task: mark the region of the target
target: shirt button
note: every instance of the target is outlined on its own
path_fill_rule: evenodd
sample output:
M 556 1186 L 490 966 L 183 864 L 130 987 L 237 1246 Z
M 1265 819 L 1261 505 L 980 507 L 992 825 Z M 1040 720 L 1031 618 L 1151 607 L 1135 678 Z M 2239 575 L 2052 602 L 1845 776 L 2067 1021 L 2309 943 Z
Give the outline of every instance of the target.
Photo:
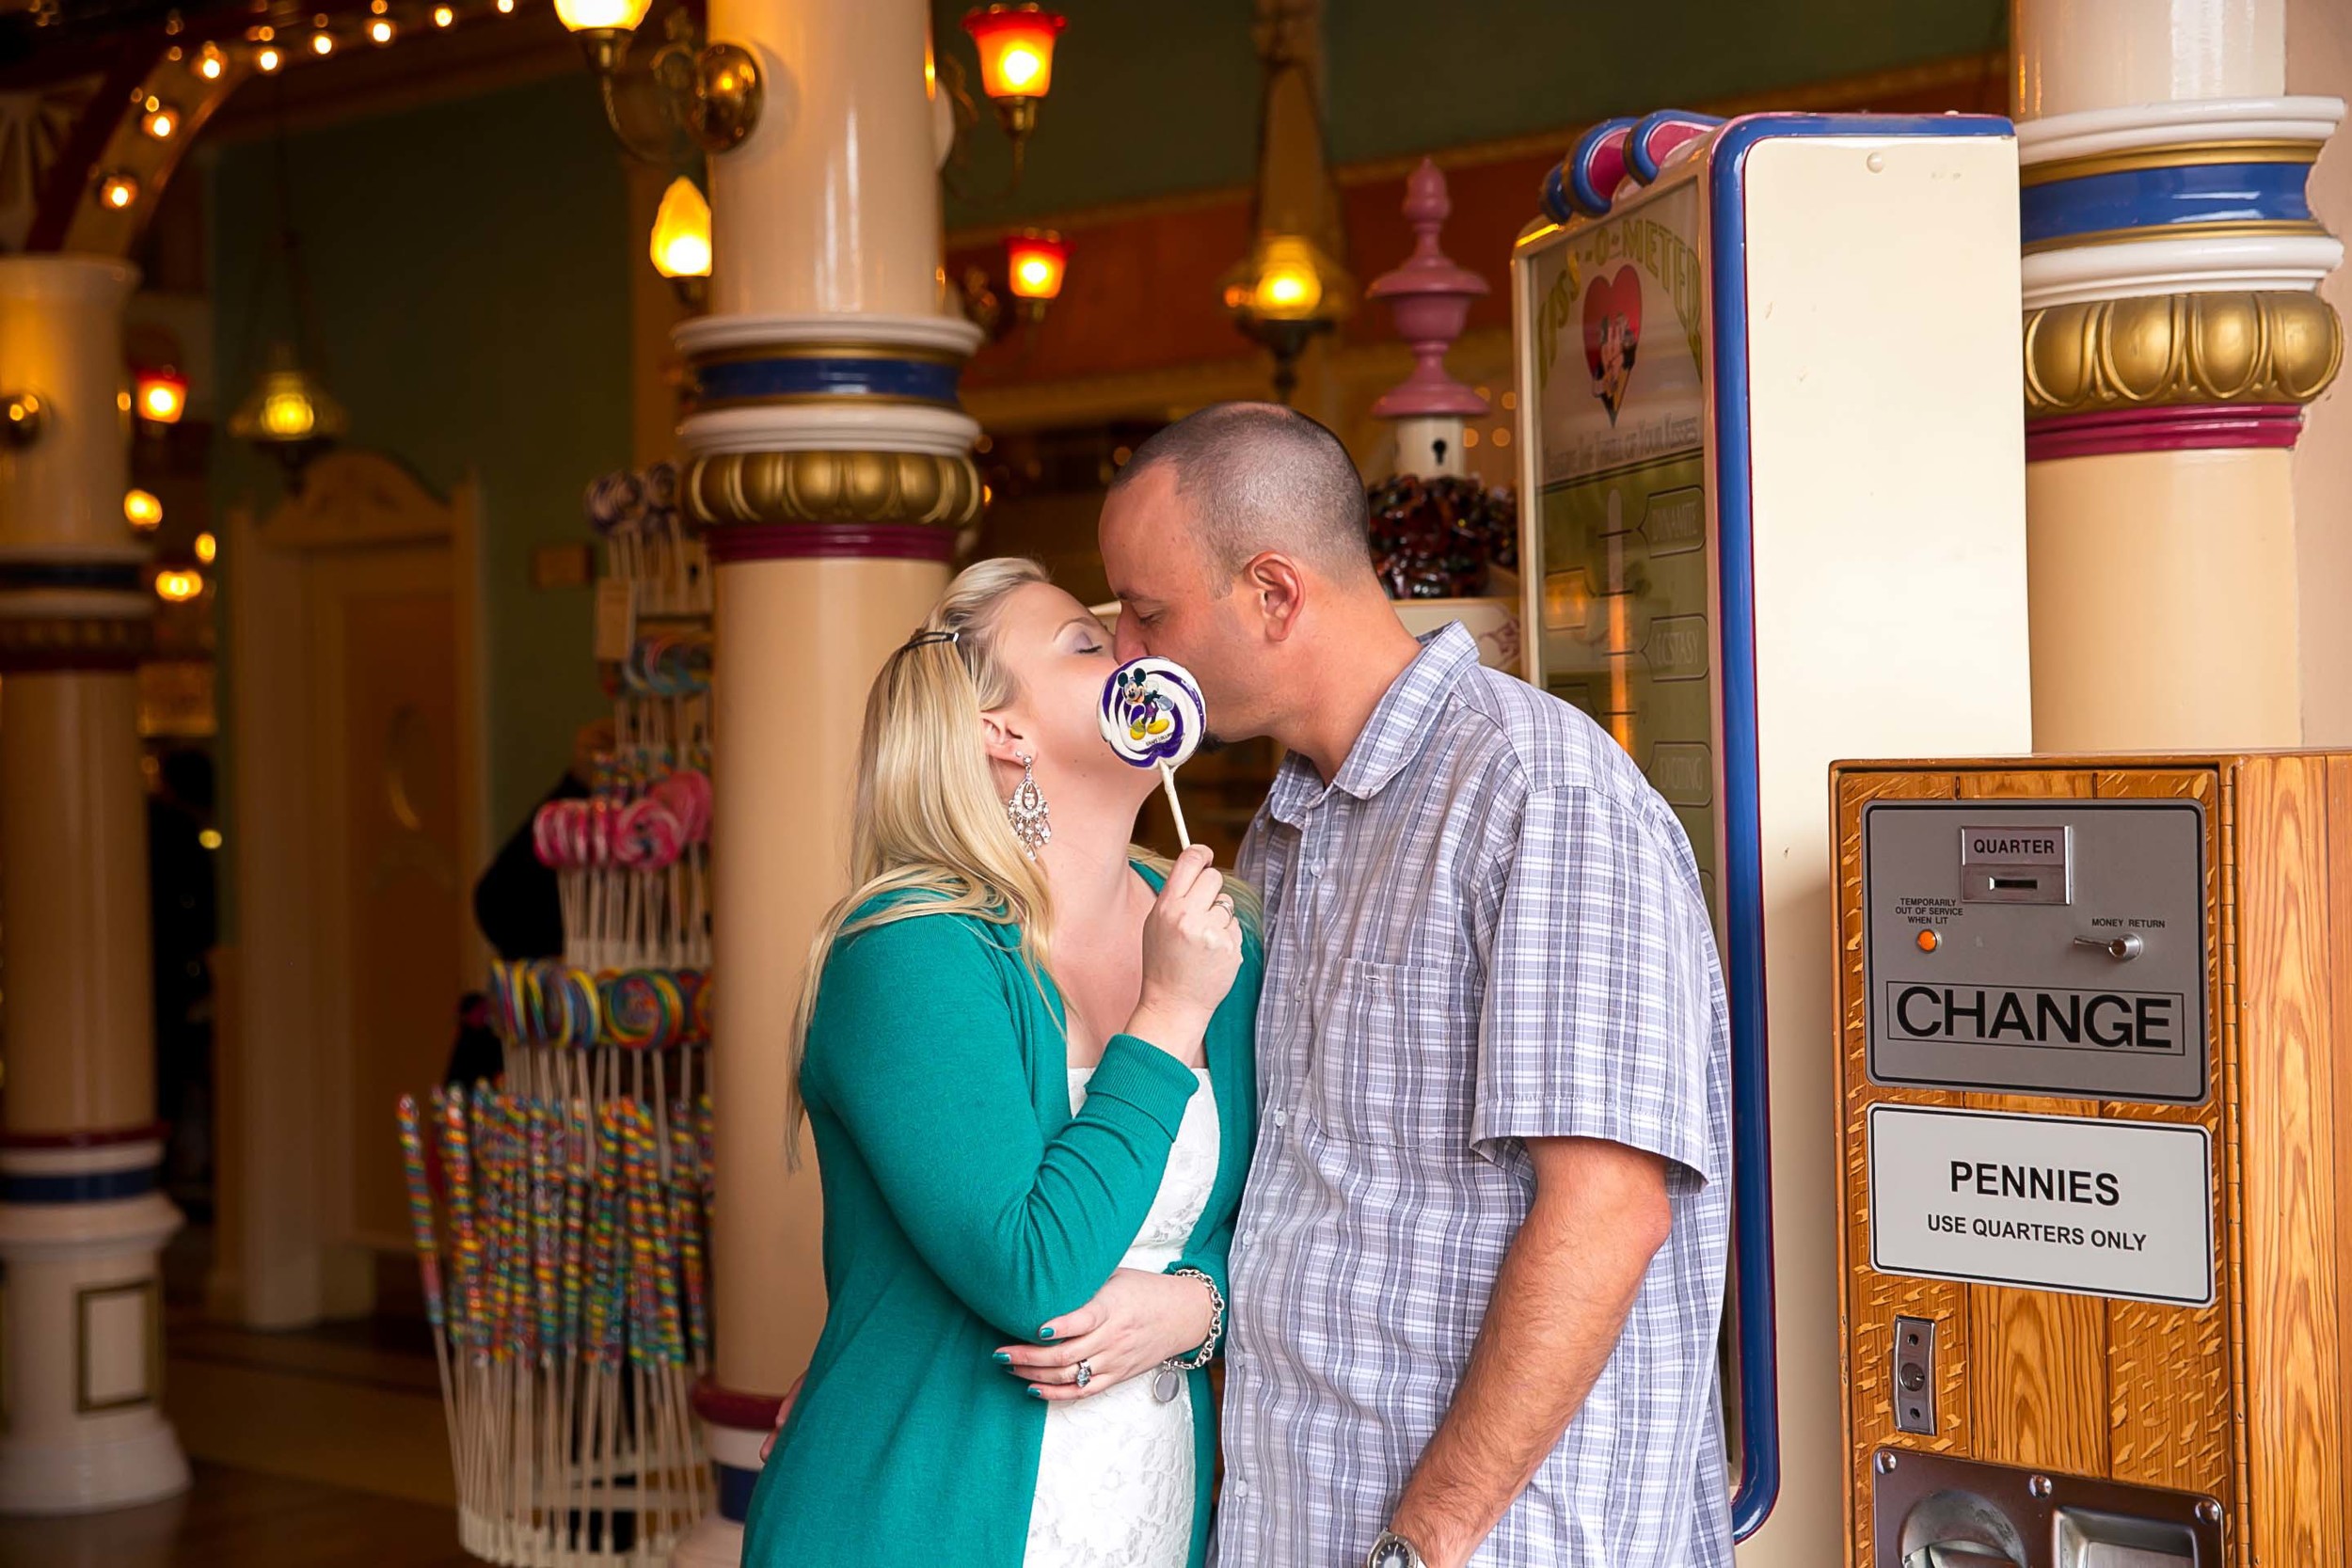
M 1269 1112 L 1271 1122 L 1279 1128 L 1286 1124 L 1287 1113 L 1283 1108 L 1276 1107 Z
M 1247 1245 L 1251 1244 L 1254 1241 L 1254 1230 L 1243 1230 L 1238 1239 L 1240 1244 Z

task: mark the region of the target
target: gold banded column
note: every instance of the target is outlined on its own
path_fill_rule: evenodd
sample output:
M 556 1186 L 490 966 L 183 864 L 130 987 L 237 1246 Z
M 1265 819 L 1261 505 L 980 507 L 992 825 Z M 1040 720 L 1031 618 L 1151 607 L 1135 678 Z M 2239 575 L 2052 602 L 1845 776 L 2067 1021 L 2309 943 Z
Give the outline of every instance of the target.
M 2291 456 L 2309 404 L 2335 377 L 2344 353 L 2341 324 L 2315 290 L 2343 259 L 2343 245 L 2312 217 L 2305 191 L 2312 166 L 2344 113 L 2342 99 L 2285 96 L 2285 0 L 2017 0 L 2013 95 L 2022 164 L 2029 576 L 2035 748 L 2044 751 L 2294 746 L 2303 739 Z
M 0 1438 L 0 1513 L 65 1513 L 125 1506 L 174 1494 L 188 1485 L 188 1466 L 159 1407 L 162 1373 L 159 1249 L 181 1217 L 158 1189 L 164 1132 L 154 1119 L 146 817 L 136 724 L 136 667 L 152 633 L 146 558 L 124 519 L 130 407 L 119 324 L 137 272 L 120 261 L 57 254 L 0 258 L 0 927 L 6 950 L 5 1119 L 0 1121 L 0 1269 L 5 1269 L 5 1310 L 0 1312 L 0 1380 L 8 1402 Z
M 928 75 L 928 12 L 921 0 L 711 0 L 709 35 L 745 47 L 765 75 L 766 108 L 747 140 L 712 159 L 712 312 L 676 333 L 691 371 L 691 408 L 680 428 L 685 503 L 708 530 L 715 570 L 713 905 L 716 986 L 712 1081 L 717 1204 L 714 1215 L 715 1376 L 696 1396 L 718 1478 L 719 1508 L 679 1544 L 676 1564 L 733 1564 L 739 1558 L 741 1520 L 778 1396 L 803 1371 L 825 1311 L 814 1159 L 787 1168 L 785 1040 L 818 920 L 846 889 L 851 770 L 866 689 L 885 657 L 912 632 L 944 586 L 957 531 L 977 515 L 982 490 L 969 453 L 978 427 L 957 404 L 959 371 L 981 334 L 945 304 L 937 165 L 943 123 Z

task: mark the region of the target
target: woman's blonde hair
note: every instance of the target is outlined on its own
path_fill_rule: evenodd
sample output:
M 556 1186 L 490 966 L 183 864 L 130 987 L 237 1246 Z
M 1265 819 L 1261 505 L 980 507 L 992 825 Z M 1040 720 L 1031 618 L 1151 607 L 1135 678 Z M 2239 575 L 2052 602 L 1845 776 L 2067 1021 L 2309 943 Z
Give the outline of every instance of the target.
M 789 1037 L 788 1136 L 797 1154 L 797 1130 L 804 1111 L 799 1077 L 823 970 L 834 944 L 861 931 L 909 918 L 961 913 L 1011 931 L 1013 946 L 1041 990 L 1049 963 L 1052 908 L 1048 880 L 1014 834 L 980 739 L 980 718 L 1017 697 L 1017 684 L 997 649 L 1001 608 L 1016 589 L 1052 581 L 1044 567 L 1029 558 L 1007 557 L 977 562 L 956 576 L 914 639 L 891 654 L 869 689 L 856 766 L 849 894 L 827 913 L 814 941 Z M 1166 870 L 1168 861 L 1136 848 L 1133 856 Z M 890 902 L 860 915 L 863 906 L 887 896 Z

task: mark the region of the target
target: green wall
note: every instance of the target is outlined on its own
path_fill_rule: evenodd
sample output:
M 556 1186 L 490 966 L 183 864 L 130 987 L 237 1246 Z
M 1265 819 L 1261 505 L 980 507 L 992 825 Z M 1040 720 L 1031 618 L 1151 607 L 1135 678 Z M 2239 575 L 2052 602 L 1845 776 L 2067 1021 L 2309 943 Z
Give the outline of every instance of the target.
M 603 708 L 589 656 L 590 605 L 584 590 L 531 590 L 525 574 L 534 546 L 583 539 L 580 495 L 590 478 L 628 461 L 628 267 L 644 237 L 628 229 L 621 162 L 585 71 L 494 93 L 294 134 L 288 145 L 303 252 L 332 388 L 351 408 L 353 442 L 391 452 L 444 491 L 470 469 L 481 482 L 485 550 L 492 801 L 500 830 L 516 821 L 564 765 L 572 730 Z M 1326 83 L 1332 157 L 1344 162 L 1557 128 L 1599 116 L 1858 73 L 1997 47 L 2004 37 L 2005 0 L 1693 0 L 1642 8 L 1517 0 L 1327 0 Z M 1252 0 L 1060 0 L 1070 17 L 1025 181 L 1011 201 L 949 202 L 950 223 L 987 221 L 1249 182 L 1254 173 L 1259 69 L 1251 48 Z M 282 277 L 254 296 L 254 272 L 277 228 L 273 143 L 266 137 L 224 148 L 210 167 L 213 278 L 220 385 L 240 390 L 289 317 Z M 276 470 L 224 436 L 215 451 L 215 499 L 276 499 Z M 1003 138 L 984 105 L 966 186 L 990 193 L 1004 182 Z M 977 60 L 960 23 L 970 0 L 934 0 L 937 39 L 977 78 Z
M 2007 0 L 1668 0 L 1637 5 L 1565 0 L 1326 0 L 1324 85 L 1331 158 L 1346 163 L 1560 129 L 1599 118 L 1853 75 L 1999 48 L 2006 38 Z M 1250 0 L 1058 0 L 1069 19 L 1022 186 L 1009 200 L 949 201 L 949 224 L 985 223 L 1173 192 L 1245 184 L 1254 177 L 1259 69 L 1250 36 Z M 963 63 L 977 100 L 977 56 L 960 24 L 967 0 L 934 0 L 932 17 L 939 48 Z M 982 101 L 983 124 L 973 139 L 972 189 L 1002 189 L 1005 142 Z
M 351 412 L 349 443 L 389 452 L 443 493 L 470 471 L 479 479 L 484 535 L 492 832 L 502 838 L 564 768 L 574 729 L 608 706 L 596 685 L 586 590 L 530 588 L 527 562 L 534 546 L 586 539 L 580 496 L 590 479 L 629 461 L 629 262 L 640 239 L 628 231 L 621 160 L 586 71 L 487 95 L 291 135 L 287 146 L 301 253 L 332 389 Z M 255 311 L 254 275 L 278 229 L 274 143 L 266 138 L 225 148 L 211 171 L 212 255 L 221 387 L 231 404 L 292 319 L 282 271 L 274 266 Z M 215 447 L 215 506 L 250 494 L 266 508 L 278 493 L 275 467 L 223 435 Z M 223 593 L 234 594 L 234 562 L 225 562 Z

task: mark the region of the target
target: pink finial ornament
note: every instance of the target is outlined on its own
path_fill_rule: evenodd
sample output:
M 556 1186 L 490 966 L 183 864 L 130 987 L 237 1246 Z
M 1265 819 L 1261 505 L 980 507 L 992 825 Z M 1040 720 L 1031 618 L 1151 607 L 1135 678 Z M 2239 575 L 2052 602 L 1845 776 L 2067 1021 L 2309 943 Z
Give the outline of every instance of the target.
M 1441 250 L 1438 235 L 1452 208 L 1443 173 L 1426 157 L 1408 178 L 1403 212 L 1418 236 L 1413 252 L 1401 265 L 1372 281 L 1367 295 L 1389 302 L 1397 331 L 1413 350 L 1417 365 L 1407 377 L 1375 403 L 1373 415 L 1389 419 L 1420 419 L 1433 416 L 1479 417 L 1488 412 L 1485 400 L 1447 373 L 1442 360 L 1464 328 L 1471 300 L 1490 293 L 1486 280 L 1452 261 Z

